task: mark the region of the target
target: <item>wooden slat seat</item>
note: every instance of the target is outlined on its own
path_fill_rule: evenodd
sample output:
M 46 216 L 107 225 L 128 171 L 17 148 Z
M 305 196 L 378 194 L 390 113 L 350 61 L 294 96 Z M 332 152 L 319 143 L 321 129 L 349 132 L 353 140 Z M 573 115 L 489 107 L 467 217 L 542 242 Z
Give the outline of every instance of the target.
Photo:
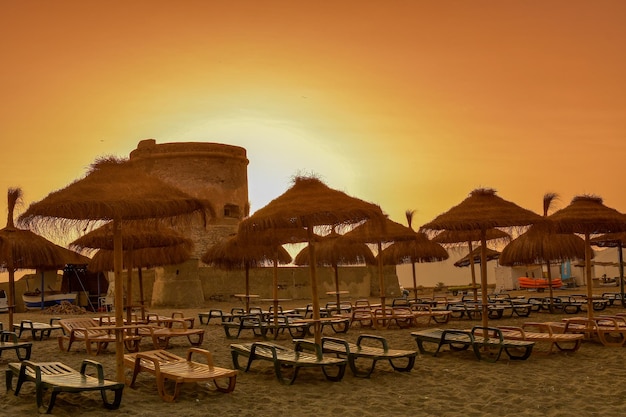
M 188 327 L 190 323 L 189 318 L 159 318 L 159 320 L 153 323 L 159 324 L 156 326 L 151 326 L 143 330 L 145 335 L 149 334 L 152 339 L 155 349 L 165 349 L 169 347 L 170 341 L 172 338 L 179 337 L 186 337 L 192 346 L 200 346 L 204 339 L 205 331 L 204 329 Z
M 211 381 L 219 392 L 227 393 L 234 391 L 238 371 L 214 366 L 211 352 L 197 348 L 189 348 L 186 358 L 181 357 L 164 350 L 156 350 L 123 355 L 125 366 L 133 370 L 132 378 L 128 385 L 134 388 L 137 377 L 140 372 L 147 372 L 155 375 L 158 394 L 164 401 L 171 402 L 175 401 L 179 394 L 182 383 L 194 383 Z M 171 394 L 166 391 L 166 381 L 174 381 L 174 390 Z M 206 363 L 192 361 L 193 354 L 202 356 Z M 217 381 L 228 380 L 227 384 L 221 386 Z
M 115 330 L 111 327 L 100 326 L 95 319 L 87 317 L 81 317 L 79 318 L 70 318 L 58 320 L 65 334 L 58 337 L 58 342 L 59 346 L 62 351 L 70 351 L 72 344 L 76 341 L 84 341 L 87 353 L 97 355 L 105 349 L 109 343 L 116 343 L 116 335 Z M 123 338 L 126 349 L 130 351 L 137 351 L 142 337 L 137 329 L 133 332 L 124 331 Z M 66 341 L 67 343 L 67 348 L 64 347 Z
M 34 322 L 31 320 L 22 320 L 18 325 L 17 323 L 13 325 L 13 331 L 17 333 L 19 338 L 21 338 L 24 332 L 28 332 L 32 335 L 32 340 L 42 340 L 44 337 L 49 338 L 52 331 L 63 331 L 62 325 L 56 324 L 60 318 L 50 318 L 49 323 Z
M 221 324 L 225 332 L 226 337 L 229 339 L 239 338 L 243 331 L 251 331 L 254 337 L 260 337 L 265 338 L 268 331 L 268 324 L 263 319 L 262 315 L 258 314 L 247 314 L 249 315 L 238 316 L 231 319 L 227 319 L 223 318 Z
M 502 332 L 505 339 L 523 340 L 549 343 L 549 349 L 547 353 L 551 353 L 554 347 L 561 351 L 570 352 L 574 352 L 578 350 L 584 338 L 583 334 L 561 333 L 554 332 L 552 328 L 549 324 L 545 323 L 528 322 L 523 324 L 522 327 L 510 326 L 497 326 Z
M 20 342 L 16 333 L 12 332 L 2 331 L 0 333 L 0 357 L 5 350 L 14 350 L 17 356 L 18 360 L 22 361 L 30 359 L 32 348 L 32 342 Z
M 506 352 L 510 359 L 515 360 L 526 360 L 531 354 L 535 342 L 514 340 L 505 340 L 500 330 L 496 328 L 484 328 L 481 326 L 475 326 L 471 330 L 445 329 L 427 329 L 410 333 L 416 340 L 419 349 L 422 354 L 431 353 L 436 357 L 443 346 L 447 345 L 451 351 L 457 351 L 466 350 L 471 347 L 477 359 L 481 360 L 483 359 L 494 362 L 500 358 L 502 352 Z M 436 351 L 430 352 L 424 346 L 425 343 L 433 343 L 437 345 Z M 485 356 L 480 352 L 484 349 L 495 349 L 493 356 Z M 486 329 L 488 333 L 487 339 L 482 335 Z
M 360 377 L 369 377 L 374 370 L 378 360 L 387 360 L 394 370 L 402 372 L 407 372 L 413 369 L 418 351 L 407 350 L 390 349 L 386 339 L 380 336 L 363 334 L 358 337 L 356 344 L 348 342 L 342 339 L 327 337 L 322 337 L 322 351 L 325 353 L 333 353 L 340 357 L 344 357 L 348 359 L 348 363 L 353 374 Z M 358 369 L 356 363 L 358 359 L 363 359 L 367 361 L 371 361 L 371 366 L 365 372 Z M 379 346 L 372 346 L 365 341 L 381 344 Z M 399 360 L 405 362 L 402 366 L 398 364 Z
M 344 359 L 323 355 L 321 346 L 309 341 L 299 339 L 294 341 L 296 346 L 292 349 L 276 344 L 265 342 L 257 342 L 245 344 L 230 344 L 234 368 L 249 371 L 254 360 L 264 360 L 272 362 L 277 379 L 284 384 L 293 384 L 301 367 L 317 367 L 321 368 L 327 380 L 336 382 L 341 380 L 344 376 L 347 359 Z M 239 356 L 248 357 L 248 362 L 244 369 L 239 363 Z M 285 370 L 292 369 L 291 375 L 285 375 Z M 329 369 L 337 369 L 335 374 L 329 373 Z
M 73 393 L 78 393 L 86 391 L 100 391 L 104 407 L 113 410 L 118 408 L 121 402 L 124 384 L 104 379 L 104 372 L 101 363 L 84 359 L 79 372 L 60 362 L 51 362 L 39 363 L 28 361 L 24 361 L 20 363 L 9 363 L 6 372 L 6 382 L 7 390 L 11 390 L 13 377 L 18 376 L 15 392 L 16 397 L 25 382 L 35 382 L 36 398 L 38 410 L 50 413 L 54 407 L 57 395 L 62 392 Z M 86 372 L 88 366 L 96 369 L 97 377 L 89 376 Z M 44 401 L 44 394 L 47 389 L 52 393 L 47 406 Z M 107 391 L 113 391 L 114 397 L 112 401 L 107 400 Z

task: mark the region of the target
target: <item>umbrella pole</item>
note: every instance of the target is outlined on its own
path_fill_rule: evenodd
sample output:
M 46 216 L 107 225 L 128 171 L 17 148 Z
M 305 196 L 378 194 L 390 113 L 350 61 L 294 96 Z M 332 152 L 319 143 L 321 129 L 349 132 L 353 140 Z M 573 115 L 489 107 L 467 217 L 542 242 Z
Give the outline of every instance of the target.
M 320 310 L 318 290 L 317 286 L 316 267 L 315 247 L 312 227 L 307 227 L 309 250 L 309 263 L 311 279 L 312 306 L 313 312 L 314 337 L 316 343 L 321 345 L 321 333 Z
M 126 295 L 127 293 L 126 302 L 126 311 L 127 323 L 131 325 L 132 319 L 132 274 L 133 276 L 132 269 L 133 271 L 132 264 L 127 268 L 127 280 Z
M 626 300 L 624 300 L 624 256 L 622 253 L 622 241 L 618 239 L 617 244 L 617 251 L 618 249 L 617 258 L 619 261 L 619 287 L 620 295 L 622 302 L 622 307 L 626 307 Z
M 593 319 L 593 281 L 591 275 L 591 254 L 590 235 L 587 231 L 585 234 L 585 269 L 587 285 L 587 313 L 588 319 Z
M 44 310 L 45 306 L 44 307 L 45 299 L 45 287 L 44 276 L 44 272 L 45 271 L 41 270 L 41 305 L 40 309 L 43 310 Z
M 470 253 L 469 259 L 471 272 L 472 284 L 472 288 L 474 300 L 475 304 L 477 301 L 477 294 L 476 279 L 475 268 L 474 257 L 472 254 L 473 250 L 472 243 L 471 239 L 468 243 L 469 255 Z
M 482 295 L 481 293 L 482 311 L 482 324 L 484 328 L 484 336 L 486 340 L 488 337 L 488 307 L 487 284 L 487 259 L 486 236 L 486 231 L 483 227 L 481 230 L 481 287 Z
M 276 248 L 274 253 L 273 266 L 273 306 L 274 310 L 273 312 L 275 331 L 278 335 L 278 314 L 279 316 L 278 307 L 278 249 Z
M 145 319 L 145 307 L 144 292 L 143 285 L 142 268 L 138 266 L 138 277 L 139 287 L 140 297 L 141 313 L 141 317 L 142 323 Z
M 418 299 L 418 292 L 417 287 L 416 274 L 415 263 L 413 259 L 412 260 L 412 272 L 413 282 L 414 296 L 414 300 L 417 301 Z
M 548 261 L 546 262 L 547 268 L 547 274 L 549 290 L 549 298 L 550 296 L 549 309 L 550 313 L 554 313 L 553 296 L 552 279 L 550 267 L 550 262 Z
M 122 221 L 116 217 L 113 221 L 114 237 L 114 286 L 115 296 L 114 300 L 115 314 L 116 324 L 120 326 L 123 322 L 124 297 L 122 271 L 123 256 L 122 239 Z M 116 380 L 119 382 L 125 382 L 124 373 L 124 355 L 123 332 L 116 330 Z
M 245 267 L 245 310 L 246 314 L 248 314 L 250 310 L 250 297 L 249 272 L 249 264 L 250 263 L 246 262 Z
M 385 285 L 383 271 L 382 247 L 382 243 L 380 240 L 377 242 L 378 254 L 378 265 L 379 279 L 380 295 L 383 318 L 385 315 L 386 298 L 385 293 Z
M 7 331 L 13 331 L 14 318 L 15 300 L 15 268 L 11 265 L 13 264 L 11 251 L 9 251 L 9 265 L 7 268 L 9 274 L 8 303 L 8 327 Z

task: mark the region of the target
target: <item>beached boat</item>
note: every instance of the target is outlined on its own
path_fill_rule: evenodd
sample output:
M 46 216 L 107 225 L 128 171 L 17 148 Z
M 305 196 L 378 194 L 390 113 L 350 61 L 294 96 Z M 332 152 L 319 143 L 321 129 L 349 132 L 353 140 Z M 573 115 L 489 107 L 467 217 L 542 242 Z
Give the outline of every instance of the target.
M 4 290 L 0 290 L 0 312 L 7 312 L 8 310 L 8 302 L 6 293 Z
M 25 292 L 22 296 L 26 309 L 41 309 L 41 308 L 59 304 L 63 301 L 67 301 L 71 303 L 75 303 L 77 295 L 77 293 L 66 293 L 59 291 L 46 291 L 42 294 L 39 290 L 34 292 Z

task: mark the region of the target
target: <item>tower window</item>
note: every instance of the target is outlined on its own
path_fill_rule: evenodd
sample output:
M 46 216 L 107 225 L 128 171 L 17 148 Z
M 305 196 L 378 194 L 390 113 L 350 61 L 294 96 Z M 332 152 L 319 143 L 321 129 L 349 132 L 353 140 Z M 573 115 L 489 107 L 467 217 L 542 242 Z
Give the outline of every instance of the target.
M 232 204 L 226 204 L 224 207 L 224 217 L 236 218 L 240 218 L 241 215 L 239 206 Z

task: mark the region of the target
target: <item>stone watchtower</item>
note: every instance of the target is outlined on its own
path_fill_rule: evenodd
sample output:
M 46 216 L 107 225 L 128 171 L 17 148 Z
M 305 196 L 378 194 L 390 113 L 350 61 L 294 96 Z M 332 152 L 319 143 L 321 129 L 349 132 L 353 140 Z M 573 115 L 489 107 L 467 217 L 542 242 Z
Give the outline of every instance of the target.
M 195 246 L 193 258 L 182 265 L 176 265 L 157 270 L 152 296 L 152 306 L 202 306 L 204 297 L 198 273 L 199 259 L 209 246 L 213 245 L 224 237 L 236 232 L 240 220 L 248 213 L 248 192 L 247 169 L 248 161 L 245 148 L 215 143 L 189 142 L 157 144 L 154 139 L 147 139 L 140 142 L 135 150 L 130 153 L 131 162 L 149 174 L 175 186 L 195 197 L 206 199 L 212 203 L 216 213 L 216 218 L 206 225 L 190 225 L 181 230 L 185 235 L 193 239 Z

